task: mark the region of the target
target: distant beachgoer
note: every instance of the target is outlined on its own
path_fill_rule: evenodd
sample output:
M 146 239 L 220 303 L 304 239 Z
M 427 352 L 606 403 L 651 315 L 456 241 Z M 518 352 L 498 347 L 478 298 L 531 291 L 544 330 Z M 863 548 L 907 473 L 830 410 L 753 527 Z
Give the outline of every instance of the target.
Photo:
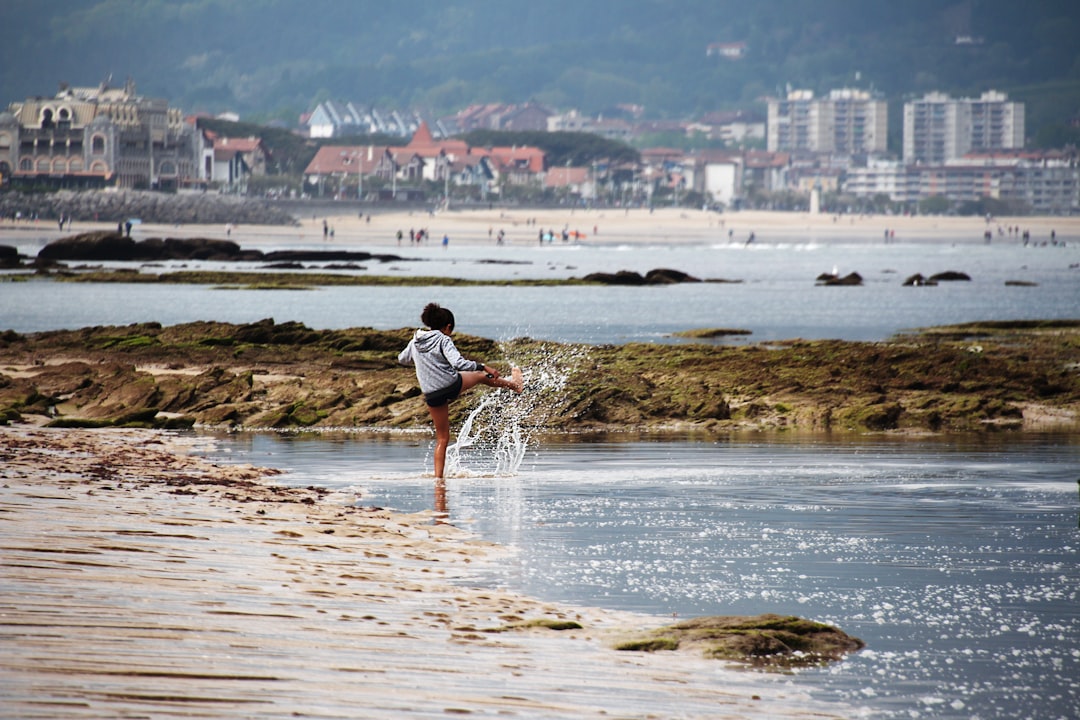
M 324 219 L 323 222 L 323 235 L 325 240 L 328 237 L 329 233 L 329 228 L 328 223 L 326 219 Z
M 444 234 L 444 236 L 442 240 L 442 244 L 443 248 L 447 248 L 449 244 L 449 239 L 448 234 Z
M 503 378 L 496 369 L 480 361 L 465 359 L 456 348 L 451 338 L 455 328 L 455 319 L 452 312 L 436 303 L 428 303 L 420 316 L 427 329 L 418 329 L 408 344 L 398 356 L 400 365 L 415 366 L 417 379 L 432 418 L 436 435 L 434 462 L 435 479 L 440 480 L 444 477 L 446 451 L 450 440 L 449 403 L 479 384 L 508 389 L 516 393 L 523 392 L 523 377 L 519 368 L 512 368 L 510 379 Z

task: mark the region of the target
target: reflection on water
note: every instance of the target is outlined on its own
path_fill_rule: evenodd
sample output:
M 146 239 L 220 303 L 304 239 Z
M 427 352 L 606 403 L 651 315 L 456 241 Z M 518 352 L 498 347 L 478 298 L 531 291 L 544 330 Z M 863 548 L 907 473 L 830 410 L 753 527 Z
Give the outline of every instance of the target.
M 803 671 L 795 681 L 825 697 L 839 697 L 886 717 L 1076 717 L 1080 704 L 1080 573 L 1078 569 L 1078 437 L 975 437 L 916 440 L 849 438 L 837 443 L 821 437 L 716 441 L 549 443 L 528 454 L 517 476 L 452 477 L 441 487 L 423 474 L 427 437 L 308 439 L 260 435 L 236 437 L 227 448 L 236 459 L 287 468 L 287 482 L 360 487 L 363 503 L 410 511 L 435 508 L 453 522 L 517 550 L 515 558 L 490 571 L 487 581 L 553 600 L 679 616 L 771 612 L 795 614 L 833 623 L 867 641 L 867 650 L 831 668 Z

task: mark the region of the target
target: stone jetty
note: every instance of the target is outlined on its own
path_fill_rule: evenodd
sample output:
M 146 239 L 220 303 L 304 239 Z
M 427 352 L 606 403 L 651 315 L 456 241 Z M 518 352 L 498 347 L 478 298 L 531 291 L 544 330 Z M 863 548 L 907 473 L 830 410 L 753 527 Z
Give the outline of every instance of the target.
M 42 194 L 10 193 L 0 194 L 0 220 L 10 221 L 16 215 L 24 219 L 36 217 L 41 221 L 58 222 L 61 217 L 70 218 L 76 222 L 100 221 L 121 223 L 131 219 L 138 219 L 144 222 L 166 224 L 230 224 L 295 225 L 297 221 L 291 214 L 262 199 L 220 194 L 215 192 L 188 192 L 175 194 L 132 190 L 112 191 L 63 191 Z

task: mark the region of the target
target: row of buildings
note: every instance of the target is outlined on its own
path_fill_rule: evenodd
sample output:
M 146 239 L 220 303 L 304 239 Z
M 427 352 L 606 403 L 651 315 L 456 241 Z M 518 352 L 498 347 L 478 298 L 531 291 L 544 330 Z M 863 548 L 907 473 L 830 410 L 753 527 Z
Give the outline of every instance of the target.
M 806 90 L 790 91 L 784 99 L 774 99 L 768 103 L 767 146 L 770 151 L 791 153 L 793 159 L 787 182 L 805 188 L 809 181 L 822 190 L 840 192 L 861 199 L 884 198 L 891 202 L 910 206 L 931 197 L 943 197 L 953 204 L 976 203 L 989 197 L 1012 207 L 1042 213 L 1068 213 L 1080 211 L 1080 175 L 1076 151 L 1025 151 L 1025 107 L 1000 92 L 988 91 L 975 98 L 954 98 L 942 93 L 931 93 L 903 104 L 902 156 L 891 156 L 887 149 L 888 109 L 886 101 L 864 90 L 838 89 L 821 98 Z
M 471 105 L 452 115 L 435 118 L 425 116 L 419 112 L 363 107 L 353 102 L 325 101 L 318 104 L 314 111 L 300 117 L 300 126 L 311 138 L 341 138 L 377 134 L 405 138 L 411 137 L 422 124 L 426 124 L 435 138 L 448 138 L 479 130 L 553 132 L 584 132 L 619 141 L 634 142 L 646 136 L 661 133 L 679 133 L 700 134 L 707 139 L 733 144 L 759 144 L 765 141 L 765 118 L 747 111 L 711 112 L 692 122 L 644 120 L 640 117 L 645 108 L 629 104 L 614 107 L 610 116 L 590 116 L 574 110 L 559 113 L 533 102 L 521 104 L 492 103 Z
M 547 174 L 545 153 L 538 148 L 526 146 L 491 147 L 471 147 L 463 140 L 452 138 L 435 139 L 428 125 L 423 120 L 407 144 L 399 145 L 323 145 L 304 170 L 305 185 L 315 194 L 326 195 L 328 186 L 332 194 L 357 198 L 412 199 L 416 188 L 425 181 L 442 184 L 447 195 L 451 188 L 474 187 L 481 198 L 500 193 L 506 185 L 529 186 L 542 184 Z
M 905 103 L 903 109 L 903 161 L 907 164 L 941 164 L 975 153 L 1021 150 L 1025 144 L 1024 104 L 1010 101 L 1004 93 L 989 91 L 976 98 L 953 98 L 941 93 L 932 93 Z M 869 91 L 845 88 L 833 90 L 825 97 L 817 97 L 809 90 L 788 91 L 787 97 L 768 101 L 767 148 L 772 151 L 884 156 L 888 154 L 888 103 Z
M 472 106 L 433 127 L 422 117 L 400 113 L 359 113 L 354 105 L 325 105 L 326 118 L 350 116 L 356 130 L 365 122 L 393 129 L 402 142 L 384 146 L 343 144 L 322 147 L 303 173 L 308 192 L 366 197 L 388 195 L 397 198 L 413 196 L 424 181 L 441 184 L 443 192 L 491 198 L 514 186 L 579 202 L 653 202 L 659 194 L 667 203 L 696 194 L 695 201 L 727 207 L 761 203 L 776 195 L 808 197 L 815 191 L 910 205 L 938 195 L 956 204 L 991 198 L 1039 213 L 1080 212 L 1080 167 L 1076 152 L 1030 152 L 1023 150 L 1024 108 L 996 92 L 955 100 L 937 92 L 905 104 L 903 157 L 890 157 L 886 148 L 888 125 L 886 102 L 863 90 L 839 89 L 818 98 L 808 91 L 790 91 L 784 99 L 768 101 L 768 117 L 758 130 L 754 118 L 729 112 L 698 123 L 666 123 L 582 117 L 576 112 L 553 114 L 534 104 Z M 56 96 L 13 103 L 0 116 L 0 179 L 27 185 L 86 187 L 120 186 L 170 191 L 215 186 L 243 192 L 249 178 L 265 173 L 270 155 L 258 137 L 219 137 L 162 100 L 139 96 L 131 80 L 122 87 L 62 87 Z M 639 163 L 551 167 L 545 154 L 536 147 L 472 147 L 455 136 L 472 129 L 532 129 L 542 123 L 546 129 L 592 132 L 618 138 L 644 125 L 656 132 L 726 132 L 744 139 L 762 138 L 767 149 L 687 151 L 659 148 L 643 151 Z M 632 119 L 641 109 L 630 106 L 619 109 Z M 326 126 L 327 137 L 341 132 Z

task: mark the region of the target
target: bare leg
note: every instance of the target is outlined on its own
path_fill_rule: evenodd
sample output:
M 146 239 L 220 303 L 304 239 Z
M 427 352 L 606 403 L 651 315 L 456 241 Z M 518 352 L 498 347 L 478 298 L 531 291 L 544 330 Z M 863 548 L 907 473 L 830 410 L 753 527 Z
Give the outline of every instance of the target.
M 435 479 L 440 480 L 444 478 L 445 459 L 450 437 L 449 412 L 449 405 L 443 405 L 439 407 L 428 407 L 434 426 L 436 434 L 436 441 L 434 462 Z
M 435 512 L 439 514 L 440 518 L 445 518 L 448 514 L 447 497 L 447 489 L 445 480 L 441 478 L 437 478 L 435 485 L 435 495 L 434 508 Z M 443 522 L 441 519 L 437 522 Z
M 480 384 L 492 387 L 508 389 L 516 393 L 521 393 L 523 389 L 523 378 L 521 370 L 516 367 L 512 369 L 510 378 L 500 377 L 494 378 L 481 371 L 461 372 L 462 382 L 462 393 Z

